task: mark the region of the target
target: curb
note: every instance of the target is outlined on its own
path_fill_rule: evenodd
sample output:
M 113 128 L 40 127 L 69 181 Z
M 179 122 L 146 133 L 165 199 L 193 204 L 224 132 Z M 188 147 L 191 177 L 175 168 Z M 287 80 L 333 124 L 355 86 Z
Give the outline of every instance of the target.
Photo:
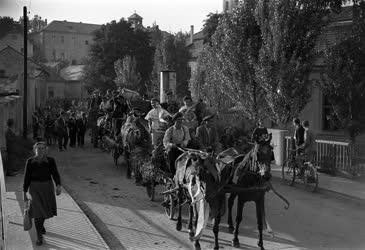
M 126 249 L 122 244 L 107 227 L 103 221 L 81 200 L 75 192 L 70 189 L 67 185 L 68 184 L 63 183 L 62 186 L 68 193 L 80 208 L 82 211 L 90 221 L 93 226 L 95 227 L 98 232 L 110 249 L 115 249 L 122 250 Z
M 334 191 L 320 186 L 320 180 L 319 183 L 316 193 L 315 191 L 315 194 L 320 194 L 332 197 L 332 198 L 336 198 L 346 202 L 351 202 L 356 205 L 363 206 L 365 206 L 365 200 L 358 197 Z M 277 182 L 280 182 L 282 185 L 281 177 L 273 175 L 272 174 L 272 179 Z M 293 188 L 298 187 L 304 187 L 304 184 L 302 183 L 295 182 Z

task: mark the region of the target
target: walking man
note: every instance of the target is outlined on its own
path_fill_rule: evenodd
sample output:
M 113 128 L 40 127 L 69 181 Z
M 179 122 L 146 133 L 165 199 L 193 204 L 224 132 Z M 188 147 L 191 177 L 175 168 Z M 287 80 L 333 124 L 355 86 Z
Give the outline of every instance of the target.
M 56 129 L 58 138 L 58 142 L 59 150 L 62 151 L 67 150 L 68 136 L 66 120 L 66 113 L 63 111 L 61 111 L 60 116 L 56 121 Z
M 87 121 L 86 114 L 84 113 L 82 113 L 82 116 L 78 119 L 76 124 L 77 130 L 77 143 L 79 147 L 83 147 L 84 145 L 84 139 L 87 127 Z

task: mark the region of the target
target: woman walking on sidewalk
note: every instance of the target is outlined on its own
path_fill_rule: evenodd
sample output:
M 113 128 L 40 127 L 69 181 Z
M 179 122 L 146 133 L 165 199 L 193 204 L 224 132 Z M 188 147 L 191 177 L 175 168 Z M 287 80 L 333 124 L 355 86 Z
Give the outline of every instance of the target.
M 33 147 L 35 155 L 27 160 L 24 177 L 23 191 L 24 193 L 24 201 L 28 202 L 29 199 L 27 195 L 28 189 L 31 201 L 30 210 L 30 217 L 34 218 L 34 222 L 37 233 L 37 238 L 36 245 L 43 245 L 43 237 L 42 235 L 46 233 L 44 226 L 44 220 L 57 215 L 57 210 L 54 186 L 52 179 L 56 184 L 56 193 L 58 196 L 61 192 L 60 174 L 59 175 L 55 161 L 53 158 L 47 156 L 47 147 L 45 142 L 37 142 Z

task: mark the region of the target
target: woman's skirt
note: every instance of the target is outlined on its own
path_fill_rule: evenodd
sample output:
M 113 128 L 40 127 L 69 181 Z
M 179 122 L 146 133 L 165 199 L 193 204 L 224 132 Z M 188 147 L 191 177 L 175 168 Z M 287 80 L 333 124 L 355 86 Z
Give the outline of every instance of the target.
M 53 181 L 48 181 L 42 182 L 32 181 L 30 185 L 29 192 L 31 196 L 30 214 L 31 218 L 40 218 L 47 219 L 57 215 L 57 210 L 55 193 Z

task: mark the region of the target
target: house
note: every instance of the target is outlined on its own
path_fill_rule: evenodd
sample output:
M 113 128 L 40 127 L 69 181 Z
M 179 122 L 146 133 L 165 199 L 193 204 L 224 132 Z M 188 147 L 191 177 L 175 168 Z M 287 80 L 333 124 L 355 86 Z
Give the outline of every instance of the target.
M 131 23 L 131 27 L 134 29 L 143 29 L 143 24 L 142 22 L 143 18 L 135 12 L 136 13 L 132 14 L 129 18 L 128 16 L 128 22 Z
M 8 33 L 8 34 L 1 38 L 0 39 L 0 51 L 8 46 L 10 46 L 17 51 L 23 54 L 24 52 L 24 37 L 22 32 L 13 30 L 15 31 L 12 31 Z M 34 53 L 33 52 L 33 45 L 28 38 L 27 45 L 27 50 L 28 58 L 32 58 Z
M 8 46 L 0 51 L 0 93 L 16 93 L 20 96 L 22 96 L 24 91 L 23 78 L 23 72 L 24 68 L 23 63 L 23 54 L 22 54 L 13 48 Z M 47 73 L 42 67 L 30 59 L 28 59 L 27 91 L 28 124 L 31 124 L 31 114 L 35 111 L 36 107 L 41 105 L 45 102 L 44 89 L 44 84 Z M 22 109 L 17 112 L 17 115 L 22 112 Z
M 90 46 L 93 42 L 93 32 L 99 29 L 101 25 L 78 22 L 58 21 L 53 21 L 43 29 L 30 35 L 36 47 L 35 49 L 39 52 L 46 61 L 66 60 L 73 64 L 80 64 L 83 59 L 87 57 Z

